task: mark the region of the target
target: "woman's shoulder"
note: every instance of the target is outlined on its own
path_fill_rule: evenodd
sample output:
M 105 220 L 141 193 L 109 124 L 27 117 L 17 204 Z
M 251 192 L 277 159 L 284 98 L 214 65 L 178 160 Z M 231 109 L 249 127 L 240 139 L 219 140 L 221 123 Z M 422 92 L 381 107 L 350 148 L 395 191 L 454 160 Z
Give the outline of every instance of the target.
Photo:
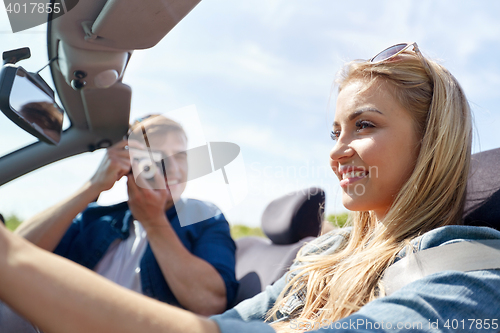
M 422 235 L 417 237 L 411 241 L 412 246 L 415 251 L 420 251 L 439 246 L 465 241 L 469 241 L 493 239 L 500 239 L 500 231 L 492 228 L 486 227 L 459 225 L 450 225 L 437 228 L 427 232 Z M 399 252 L 396 258 L 396 261 L 406 256 L 407 248 L 405 248 Z
M 411 246 L 405 248 L 399 252 L 393 265 L 386 270 L 384 274 L 385 294 L 389 295 L 406 285 L 436 273 L 451 275 L 470 273 L 474 271 L 485 271 L 499 268 L 498 249 L 500 238 L 500 231 L 491 228 L 483 227 L 451 225 L 434 229 L 411 241 Z M 408 251 L 417 253 L 407 256 Z M 436 276 L 439 280 L 442 276 Z
M 500 239 L 500 231 L 487 227 L 483 227 L 459 225 L 452 225 L 448 226 L 440 227 L 430 231 L 415 239 L 414 242 L 417 246 L 418 251 L 433 247 L 463 241 L 469 241 L 489 239 Z
M 489 239 L 500 239 L 500 231 L 487 227 L 468 226 L 460 225 L 451 225 L 437 228 L 427 232 L 422 235 L 415 238 L 411 242 L 417 251 L 442 245 L 463 241 L 469 241 Z M 353 227 L 346 227 L 333 230 L 317 238 L 303 246 L 299 252 L 299 256 L 316 255 L 327 255 L 335 252 L 347 244 Z

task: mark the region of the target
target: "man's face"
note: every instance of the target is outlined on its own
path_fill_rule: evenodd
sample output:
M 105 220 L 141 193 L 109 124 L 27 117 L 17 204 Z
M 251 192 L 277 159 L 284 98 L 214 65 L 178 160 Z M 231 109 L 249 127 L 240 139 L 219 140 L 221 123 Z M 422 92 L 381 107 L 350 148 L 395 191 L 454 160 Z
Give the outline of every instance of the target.
M 165 209 L 170 208 L 178 200 L 185 189 L 186 185 L 188 168 L 187 161 L 187 140 L 183 132 L 173 131 L 163 135 L 154 135 L 149 138 L 149 144 L 152 149 L 157 152 L 161 152 L 163 156 L 163 163 L 165 167 L 166 174 L 165 181 L 168 193 L 168 197 Z
M 156 189 L 167 189 L 167 201 L 164 209 L 172 207 L 174 202 L 178 201 L 186 186 L 188 168 L 187 161 L 187 140 L 185 134 L 180 131 L 170 131 L 166 133 L 161 133 L 157 132 L 147 136 L 147 141 L 142 132 L 134 133 L 129 137 L 128 146 L 129 146 L 133 172 L 140 187 Z M 164 178 L 165 186 L 157 181 L 161 181 L 159 177 Z M 152 162 L 157 167 L 151 168 Z

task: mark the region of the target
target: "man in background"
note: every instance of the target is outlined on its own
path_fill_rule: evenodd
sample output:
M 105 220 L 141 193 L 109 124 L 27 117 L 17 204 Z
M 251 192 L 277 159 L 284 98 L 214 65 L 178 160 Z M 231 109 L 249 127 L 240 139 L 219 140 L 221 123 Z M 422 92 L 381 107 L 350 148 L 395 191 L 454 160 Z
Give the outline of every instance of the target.
M 235 245 L 230 236 L 228 224 L 221 212 L 213 204 L 191 199 L 180 199 L 187 182 L 187 137 L 180 124 L 157 114 L 131 127 L 132 134 L 138 134 L 163 157 L 153 178 L 165 182 L 163 189 L 151 188 L 149 181 L 130 172 L 139 168 L 129 154 L 134 150 L 147 148 L 137 142 L 133 144 L 123 140 L 110 147 L 94 176 L 75 193 L 61 202 L 21 224 L 15 232 L 41 247 L 72 260 L 127 288 L 157 299 L 206 316 L 222 312 L 233 302 L 238 284 L 235 278 Z M 99 206 L 93 202 L 104 191 L 109 190 L 121 177 L 127 177 L 129 201 L 111 206 Z M 185 209 L 214 212 L 213 217 L 181 228 L 175 205 L 182 204 Z

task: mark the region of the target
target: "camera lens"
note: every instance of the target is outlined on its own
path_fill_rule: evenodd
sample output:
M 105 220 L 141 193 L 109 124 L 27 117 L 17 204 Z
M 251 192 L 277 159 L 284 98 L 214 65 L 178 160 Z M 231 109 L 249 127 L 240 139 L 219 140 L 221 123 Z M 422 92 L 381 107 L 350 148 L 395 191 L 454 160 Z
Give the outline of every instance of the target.
M 151 163 L 149 159 L 143 159 L 139 161 L 138 165 L 140 172 L 140 176 L 146 179 L 150 179 L 154 178 L 156 172 L 156 168 L 154 164 Z

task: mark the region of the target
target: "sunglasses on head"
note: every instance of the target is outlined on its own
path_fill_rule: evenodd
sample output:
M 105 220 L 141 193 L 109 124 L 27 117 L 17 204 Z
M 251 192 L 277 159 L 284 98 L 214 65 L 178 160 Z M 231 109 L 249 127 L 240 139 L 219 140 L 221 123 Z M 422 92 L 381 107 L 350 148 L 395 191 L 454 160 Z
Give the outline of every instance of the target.
M 417 43 L 402 43 L 396 44 L 385 49 L 379 53 L 369 60 L 369 62 L 374 64 L 386 61 L 390 59 L 395 57 L 411 47 L 413 47 L 413 51 L 420 57 L 423 58 L 423 57 L 418 47 Z
M 429 65 L 420 51 L 418 46 L 416 42 L 411 43 L 402 43 L 396 44 L 385 49 L 376 55 L 368 61 L 369 63 L 376 64 L 392 59 L 411 47 L 413 47 L 412 49 L 417 55 L 421 61 L 424 66 L 425 70 L 432 82 L 434 80 L 432 75 L 433 71 L 431 69 Z

